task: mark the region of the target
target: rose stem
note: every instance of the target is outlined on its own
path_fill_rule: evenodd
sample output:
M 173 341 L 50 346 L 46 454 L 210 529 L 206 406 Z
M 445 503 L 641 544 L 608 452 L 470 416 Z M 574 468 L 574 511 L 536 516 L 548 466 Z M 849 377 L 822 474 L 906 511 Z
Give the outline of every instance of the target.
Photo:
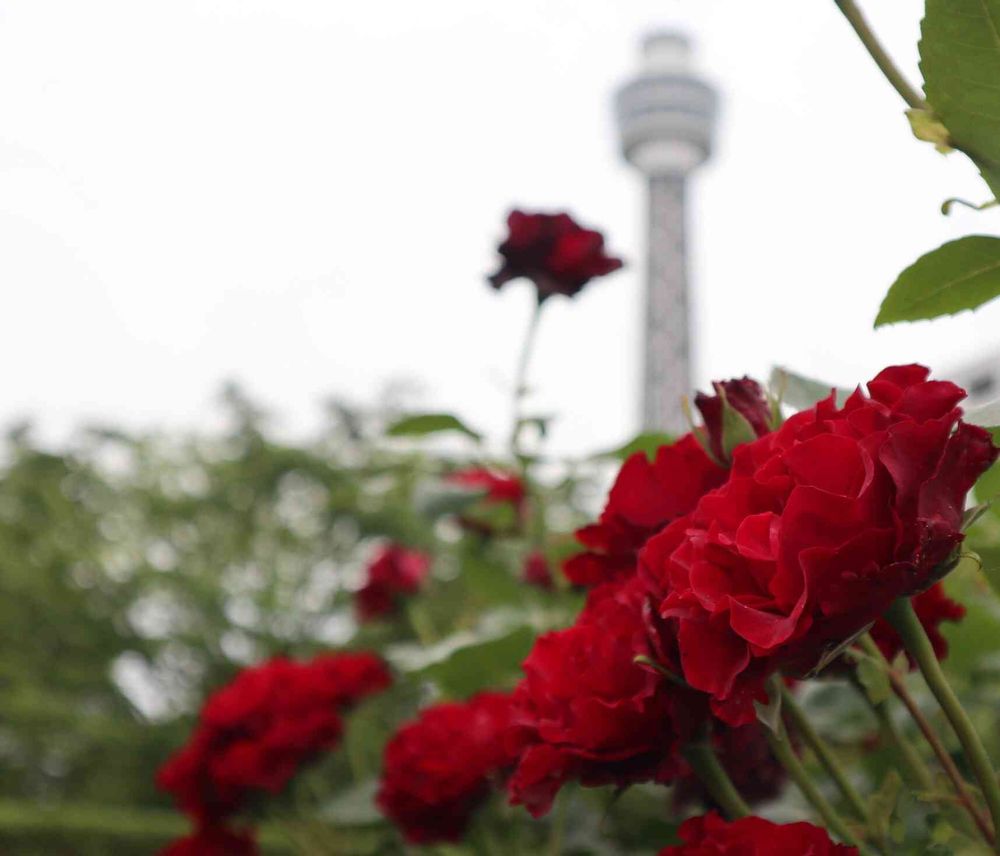
M 528 368 L 535 341 L 544 301 L 538 300 L 533 307 L 528 326 L 518 359 L 514 383 L 512 409 L 512 426 L 510 444 L 512 456 L 517 460 L 520 456 L 519 441 L 521 430 L 521 407 L 523 399 L 527 391 L 526 385 Z
M 868 633 L 859 639 L 864 652 L 884 666 L 892 688 L 897 697 L 901 700 L 915 722 L 953 786 L 959 800 L 989 844 L 994 845 L 995 835 L 988 819 L 974 802 L 972 795 L 949 753 L 934 728 L 920 709 L 901 676 L 886 660 L 881 651 Z
M 751 812 L 717 758 L 707 739 L 686 744 L 682 750 L 682 755 L 692 768 L 698 778 L 718 805 L 723 809 L 731 821 L 748 816 Z
M 831 777 L 857 817 L 865 823 L 870 823 L 866 805 L 848 778 L 824 739 L 816 731 L 803 710 L 785 684 L 781 681 L 782 706 L 788 713 L 796 728 Z
M 780 762 L 805 798 L 819 814 L 828 828 L 833 832 L 845 843 L 862 849 L 855 836 L 851 833 L 842 819 L 816 786 L 792 749 L 784 723 L 779 717 L 776 731 L 772 731 L 768 725 L 764 725 L 763 730 L 774 756 Z M 783 685 L 780 675 L 772 676 L 769 693 L 773 699 L 773 692 L 780 692 L 779 684 Z
M 852 673 L 851 682 L 868 705 L 879 724 L 881 732 L 897 750 L 911 786 L 926 791 L 932 790 L 934 785 L 933 775 L 921 756 L 913 745 L 899 729 L 893 718 L 887 701 L 873 702 L 864 687 Z
M 1000 828 L 1000 786 L 988 755 L 968 716 L 948 682 L 945 676 L 928 637 L 908 598 L 898 598 L 887 611 L 885 615 L 902 639 L 906 649 L 917 663 L 928 685 L 951 724 L 979 783 L 991 815 L 994 829 Z M 994 848 L 1000 851 L 994 841 Z
M 924 109 L 927 105 L 920 93 L 908 82 L 881 44 L 854 0 L 835 0 L 837 5 L 859 37 L 864 46 L 886 78 L 911 108 Z

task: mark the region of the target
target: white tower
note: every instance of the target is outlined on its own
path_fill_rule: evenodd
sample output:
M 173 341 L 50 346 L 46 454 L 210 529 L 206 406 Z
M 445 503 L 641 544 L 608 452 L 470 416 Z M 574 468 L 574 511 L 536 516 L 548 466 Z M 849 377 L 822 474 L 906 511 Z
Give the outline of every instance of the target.
M 624 156 L 647 179 L 649 205 L 646 299 L 644 318 L 644 359 L 642 429 L 680 433 L 687 429 L 680 407 L 681 397 L 691 393 L 690 331 L 688 309 L 685 220 L 685 199 L 688 174 L 709 157 L 717 103 L 716 92 L 692 72 L 689 40 L 679 33 L 663 32 L 646 37 L 643 44 L 643 65 L 639 75 L 625 84 L 617 94 L 616 109 Z

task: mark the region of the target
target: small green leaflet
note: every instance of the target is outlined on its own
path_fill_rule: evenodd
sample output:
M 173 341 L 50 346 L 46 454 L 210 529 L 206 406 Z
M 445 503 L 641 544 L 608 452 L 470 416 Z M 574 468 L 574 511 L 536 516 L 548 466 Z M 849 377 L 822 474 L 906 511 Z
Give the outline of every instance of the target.
M 393 437 L 406 436 L 423 436 L 436 433 L 452 431 L 463 434 L 477 441 L 482 440 L 482 435 L 466 425 L 454 415 L 446 413 L 424 413 L 404 416 L 393 423 L 386 429 L 386 434 Z
M 928 319 L 974 309 L 1000 295 L 1000 238 L 979 235 L 967 237 L 947 243 L 922 257 L 901 273 L 886 295 L 875 322 L 875 327 L 898 322 Z

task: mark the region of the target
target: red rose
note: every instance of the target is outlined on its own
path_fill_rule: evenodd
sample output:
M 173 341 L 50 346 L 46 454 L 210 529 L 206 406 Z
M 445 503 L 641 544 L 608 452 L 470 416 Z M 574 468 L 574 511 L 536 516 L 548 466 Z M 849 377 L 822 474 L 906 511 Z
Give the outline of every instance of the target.
M 563 565 L 564 574 L 573 583 L 584 586 L 593 586 L 634 570 L 638 552 L 647 540 L 672 520 L 691 511 L 702 494 L 724 482 L 726 471 L 710 459 L 694 437 L 688 433 L 673 444 L 660 447 L 652 464 L 644 452 L 636 452 L 625 461 L 610 491 L 606 505 L 597 523 L 578 529 L 576 539 L 589 550 L 569 558 Z
M 459 520 L 467 530 L 486 536 L 494 535 L 499 525 L 489 512 L 488 506 L 504 506 L 513 511 L 513 519 L 502 524 L 502 528 L 516 529 L 522 521 L 526 497 L 526 491 L 524 483 L 518 476 L 497 471 L 484 467 L 470 467 L 450 473 L 445 477 L 445 481 L 462 488 L 483 494 L 480 501 L 486 506 L 479 515 L 474 507 L 470 513 L 460 515 Z
M 665 592 L 659 614 L 678 621 L 677 639 L 684 676 L 689 685 L 712 695 L 715 714 L 734 726 L 754 720 L 753 698 L 765 699 L 764 680 L 775 669 L 806 673 L 827 653 L 876 620 L 896 597 L 917 593 L 932 584 L 960 542 L 965 494 L 998 454 L 987 431 L 960 422 L 957 403 L 965 394 L 952 383 L 927 381 L 928 370 L 916 365 L 886 369 L 869 384 L 870 397 L 857 390 L 839 410 L 832 397 L 790 418 L 779 430 L 737 448 L 728 482 L 703 497 L 693 511 L 648 542 L 640 559 L 644 574 Z
M 303 764 L 338 745 L 343 730 L 338 710 L 388 686 L 391 679 L 382 661 L 368 653 L 320 656 L 303 664 L 279 657 L 240 672 L 232 682 L 211 696 L 203 706 L 197 727 L 188 744 L 172 756 L 157 774 L 158 786 L 173 794 L 179 807 L 209 828 L 241 809 L 254 791 L 279 792 Z
M 522 277 L 529 279 L 536 285 L 539 303 L 555 293 L 573 297 L 593 278 L 608 274 L 622 267 L 622 261 L 605 253 L 603 236 L 599 232 L 582 228 L 566 213 L 549 214 L 539 213 L 530 214 L 514 209 L 507 218 L 508 236 L 498 249 L 503 261 L 499 270 L 488 279 L 496 290 L 511 280 Z
M 200 829 L 194 834 L 175 841 L 159 852 L 161 856 L 257 856 L 259 851 L 252 834 L 248 832 L 236 832 L 222 826 L 208 826 Z
M 512 804 L 524 804 L 535 817 L 546 813 L 561 785 L 572 778 L 589 787 L 613 783 L 620 786 L 644 780 L 666 781 L 674 775 L 680 762 L 675 752 L 677 740 L 672 723 L 674 706 L 672 697 L 685 691 L 668 685 L 659 674 L 635 663 L 636 654 L 646 651 L 643 611 L 645 596 L 641 579 L 634 577 L 623 585 L 608 584 L 592 591 L 584 611 L 572 627 L 540 636 L 523 665 L 525 677 L 514 692 L 510 744 L 520 758 L 507 786 Z
M 523 582 L 547 590 L 553 588 L 553 580 L 549 564 L 543 553 L 534 550 L 525 560 L 522 576 Z
M 481 693 L 462 703 L 444 703 L 422 710 L 417 719 L 400 728 L 386 746 L 381 784 L 377 797 L 377 805 L 402 831 L 408 842 L 419 844 L 460 840 L 472 814 L 490 792 L 490 780 L 511 762 L 502 739 L 510 718 L 510 696 L 499 693 Z
M 368 566 L 365 584 L 356 593 L 356 610 L 361 621 L 369 621 L 392 613 L 396 608 L 399 597 L 417 592 L 427 576 L 431 559 L 424 553 L 408 549 L 396 544 L 391 544 L 380 549 Z
M 718 461 L 729 461 L 732 449 L 726 447 L 733 442 L 744 442 L 763 435 L 775 428 L 776 416 L 775 410 L 760 384 L 748 377 L 712 383 L 716 395 L 711 396 L 698 392 L 695 397 L 695 405 L 701 414 L 704 425 L 703 431 L 712 453 Z M 738 427 L 734 428 L 726 424 L 735 422 Z
M 859 852 L 856 847 L 837 844 L 831 840 L 826 830 L 808 823 L 777 824 L 755 816 L 746 817 L 732 822 L 726 822 L 713 812 L 700 817 L 691 818 L 681 825 L 678 833 L 684 844 L 666 847 L 660 851 L 660 856 L 858 856 Z
M 930 588 L 912 598 L 912 604 L 916 613 L 931 641 L 936 655 L 940 659 L 944 659 L 948 653 L 948 644 L 938 627 L 945 621 L 959 622 L 966 613 L 965 607 L 948 597 L 940 583 L 937 583 Z M 903 649 L 902 641 L 890 623 L 883 618 L 879 618 L 870 631 L 872 637 L 890 663 Z M 914 665 L 911 657 L 911 667 Z

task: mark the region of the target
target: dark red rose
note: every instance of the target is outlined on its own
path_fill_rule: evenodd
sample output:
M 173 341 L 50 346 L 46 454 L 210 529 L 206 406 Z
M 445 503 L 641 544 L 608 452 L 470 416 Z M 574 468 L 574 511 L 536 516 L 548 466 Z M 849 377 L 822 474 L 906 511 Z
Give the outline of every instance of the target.
M 666 847 L 660 851 L 660 856 L 858 856 L 859 852 L 856 847 L 837 844 L 832 841 L 825 829 L 807 823 L 777 824 L 755 816 L 746 817 L 729 823 L 713 812 L 700 817 L 691 818 L 681 825 L 678 832 L 683 844 Z
M 173 755 L 157 774 L 158 787 L 173 794 L 179 807 L 209 829 L 241 809 L 249 795 L 259 791 L 278 793 L 303 764 L 336 747 L 342 735 L 340 710 L 389 685 L 391 678 L 383 662 L 371 654 L 322 655 L 302 664 L 280 657 L 240 672 L 234 680 L 211 696 L 203 706 L 196 729 L 187 745 Z
M 745 442 L 764 435 L 776 427 L 777 415 L 761 384 L 747 377 L 712 383 L 715 393 L 711 396 L 700 392 L 695 395 L 695 404 L 702 416 L 704 436 L 716 460 L 729 461 L 734 444 Z
M 160 852 L 160 856 L 257 856 L 259 850 L 251 832 L 238 832 L 218 825 L 203 827 L 191 835 L 173 842 Z
M 522 576 L 523 582 L 547 590 L 553 588 L 553 580 L 549 564 L 543 553 L 539 551 L 533 551 L 525 560 Z
M 597 523 L 578 529 L 576 538 L 587 550 L 568 559 L 563 566 L 563 572 L 570 581 L 580 586 L 593 586 L 634 571 L 638 552 L 647 540 L 672 520 L 691 511 L 704 493 L 724 482 L 727 472 L 710 459 L 693 436 L 689 433 L 673 444 L 660 447 L 652 464 L 644 452 L 636 452 L 625 461 L 610 491 L 606 505 Z
M 782 791 L 787 779 L 787 773 L 779 761 L 772 755 L 762 724 L 756 722 L 748 725 L 732 728 L 716 721 L 712 742 L 716 755 L 736 788 L 747 803 L 751 805 L 776 798 Z M 679 808 L 692 803 L 698 803 L 708 808 L 720 808 L 693 771 L 687 770 L 678 779 L 674 789 L 674 805 Z
M 421 552 L 407 549 L 397 544 L 390 544 L 380 549 L 369 564 L 365 584 L 357 591 L 355 602 L 357 614 L 361 621 L 370 621 L 394 613 L 401 596 L 412 594 L 418 591 L 427 576 L 430 565 L 430 557 Z
M 380 787 L 376 801 L 382 812 L 396 824 L 410 843 L 421 844 L 460 840 L 474 811 L 489 796 L 491 781 L 511 762 L 503 738 L 510 720 L 510 696 L 502 693 L 481 693 L 462 703 L 444 703 L 422 710 L 417 719 L 400 728 L 386 746 Z
M 508 236 L 498 250 L 503 259 L 500 269 L 488 279 L 496 290 L 511 280 L 523 277 L 532 281 L 537 289 L 539 303 L 554 294 L 575 295 L 593 278 L 608 274 L 622 267 L 623 261 L 605 254 L 603 237 L 600 232 L 581 227 L 567 214 L 528 213 L 514 209 L 507 218 Z
M 948 643 L 940 631 L 940 624 L 945 621 L 957 622 L 963 618 L 966 612 L 965 607 L 948 597 L 940 583 L 936 583 L 928 589 L 912 598 L 912 604 L 916 613 L 932 643 L 936 656 L 940 659 L 946 658 L 948 653 Z M 890 623 L 881 617 L 876 622 L 870 632 L 872 637 L 890 663 L 903 649 L 902 641 Z M 911 668 L 915 665 L 910 657 Z
M 622 585 L 608 584 L 592 591 L 587 606 L 572 627 L 540 636 L 523 665 L 525 676 L 513 694 L 512 728 L 507 741 L 520 760 L 507 785 L 512 804 L 523 804 L 536 817 L 547 812 L 559 788 L 572 778 L 587 786 L 670 780 L 680 767 L 674 723 L 674 699 L 683 689 L 670 687 L 657 672 L 636 664 L 635 655 L 647 651 L 644 615 L 645 594 L 641 579 L 635 576 Z
M 962 390 L 948 382 L 927 381 L 928 370 L 918 365 L 888 368 L 869 383 L 869 397 L 857 390 L 840 409 L 832 397 L 790 418 L 779 430 L 736 448 L 731 474 L 723 486 L 705 495 L 691 514 L 674 522 L 648 542 L 640 558 L 644 575 L 666 593 L 660 607 L 661 617 L 678 621 L 677 640 L 686 683 L 713 696 L 714 713 L 733 726 L 754 720 L 752 699 L 765 699 L 764 680 L 776 668 L 802 674 L 879 617 L 896 597 L 917 593 L 934 583 L 962 539 L 962 516 L 967 491 L 998 455 L 986 430 L 959 422 Z

